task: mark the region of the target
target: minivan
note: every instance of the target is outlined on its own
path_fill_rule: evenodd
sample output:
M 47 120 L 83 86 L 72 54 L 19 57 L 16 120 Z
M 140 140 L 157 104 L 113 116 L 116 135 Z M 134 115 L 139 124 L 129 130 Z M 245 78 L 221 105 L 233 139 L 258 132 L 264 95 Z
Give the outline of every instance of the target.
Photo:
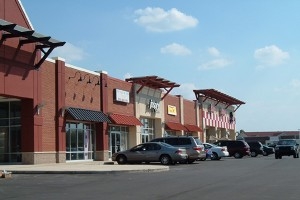
M 150 141 L 153 142 L 163 142 L 171 145 L 177 147 L 185 148 L 187 152 L 188 156 L 187 163 L 191 164 L 192 163 L 197 160 L 205 160 L 206 158 L 206 153 L 204 147 L 204 146 L 201 141 L 198 137 L 190 136 L 169 136 L 167 137 L 156 138 Z
M 229 156 L 233 156 L 235 158 L 241 158 L 245 156 L 250 156 L 250 146 L 245 141 L 241 140 L 220 140 L 216 142 L 213 143 L 219 146 L 226 146 L 229 153 Z

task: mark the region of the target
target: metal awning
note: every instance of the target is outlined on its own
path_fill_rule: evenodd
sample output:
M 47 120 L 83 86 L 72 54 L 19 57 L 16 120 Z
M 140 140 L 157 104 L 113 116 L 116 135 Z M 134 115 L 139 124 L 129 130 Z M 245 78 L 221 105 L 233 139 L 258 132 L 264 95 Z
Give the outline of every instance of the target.
M 181 131 L 182 130 L 187 131 L 186 127 L 180 123 L 174 122 L 166 122 L 165 125 L 166 125 L 166 129 L 169 130 Z
M 184 125 L 189 132 L 200 132 L 203 130 L 201 128 L 196 125 L 186 124 Z
M 33 30 L 31 30 L 13 23 L 0 19 L 0 31 L 3 31 L 2 36 L 0 41 L 0 45 L 2 45 L 4 41 L 10 38 L 20 38 L 18 48 L 19 48 L 23 45 L 31 43 L 37 43 L 36 48 L 35 50 L 39 49 L 40 50 L 44 53 L 43 57 L 41 59 L 38 63 L 34 65 L 34 69 L 38 69 L 45 60 L 56 47 L 63 46 L 66 42 L 59 41 L 50 37 L 51 36 L 46 36 L 38 33 Z
M 134 116 L 118 114 L 110 114 L 109 117 L 113 124 L 123 125 L 134 126 L 139 125 L 137 126 L 142 126 L 143 124 Z
M 213 89 L 205 89 L 201 90 L 193 90 L 195 94 L 196 98 L 200 103 L 200 101 L 204 102 L 208 99 L 211 99 L 217 102 L 215 106 L 219 103 L 223 103 L 228 106 L 225 108 L 227 108 L 232 105 L 237 105 L 237 107 L 235 110 L 235 111 L 243 104 L 245 104 L 245 102 L 239 100 L 226 94 L 225 94 Z M 202 96 L 205 99 L 201 100 Z
M 146 76 L 142 77 L 136 77 L 124 79 L 128 82 L 134 83 L 136 84 L 140 84 L 141 86 L 137 91 L 137 95 L 145 86 L 147 87 L 155 89 L 160 89 L 162 88 L 166 90 L 167 92 L 162 98 L 162 100 L 166 97 L 169 92 L 175 87 L 179 87 L 180 85 L 174 82 L 172 82 L 163 78 L 161 78 L 157 76 Z
M 70 107 L 66 109 L 66 114 L 70 116 L 75 120 L 85 121 L 100 122 L 106 122 L 111 123 L 111 122 L 107 116 L 103 112 L 99 111 L 90 110 L 78 108 L 77 108 Z

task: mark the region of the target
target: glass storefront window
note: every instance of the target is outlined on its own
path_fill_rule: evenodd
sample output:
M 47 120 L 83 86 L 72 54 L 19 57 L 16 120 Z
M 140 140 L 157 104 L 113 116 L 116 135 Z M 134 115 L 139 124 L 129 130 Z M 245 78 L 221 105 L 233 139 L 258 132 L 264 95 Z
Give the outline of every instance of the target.
M 93 150 L 94 144 L 94 133 L 95 131 L 94 124 L 89 123 L 71 122 L 67 122 L 66 125 L 66 159 L 67 161 L 76 160 L 89 160 L 94 158 L 94 148 Z
M 145 118 L 141 118 L 141 122 L 143 125 L 141 128 L 141 143 L 144 143 L 149 141 L 153 139 L 154 139 L 155 133 L 155 119 Z
M 22 160 L 21 147 L 21 102 L 19 101 L 7 101 L 7 100 L 3 102 L 0 102 L 0 162 L 21 162 Z

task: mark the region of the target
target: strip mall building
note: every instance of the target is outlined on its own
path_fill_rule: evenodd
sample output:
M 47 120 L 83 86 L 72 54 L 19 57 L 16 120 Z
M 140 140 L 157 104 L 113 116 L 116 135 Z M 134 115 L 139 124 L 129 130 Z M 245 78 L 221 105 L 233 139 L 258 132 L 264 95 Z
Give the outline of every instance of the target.
M 129 148 L 137 144 L 148 141 L 156 137 L 172 135 L 190 135 L 200 137 L 202 141 L 214 141 L 221 138 L 228 139 L 235 139 L 235 119 L 234 114 L 237 108 L 245 102 L 239 100 L 213 89 L 194 90 L 196 100 L 188 100 L 179 95 L 170 95 L 172 89 L 181 85 L 160 77 L 152 76 L 135 77 L 124 80 L 111 77 L 104 71 L 95 72 L 67 64 L 63 58 L 49 58 L 50 53 L 56 48 L 62 47 L 66 43 L 34 30 L 20 0 L 0 0 L 0 142 L 0 163 L 9 163 L 37 164 L 46 163 L 61 163 L 75 161 L 98 160 L 109 160 L 112 153 Z

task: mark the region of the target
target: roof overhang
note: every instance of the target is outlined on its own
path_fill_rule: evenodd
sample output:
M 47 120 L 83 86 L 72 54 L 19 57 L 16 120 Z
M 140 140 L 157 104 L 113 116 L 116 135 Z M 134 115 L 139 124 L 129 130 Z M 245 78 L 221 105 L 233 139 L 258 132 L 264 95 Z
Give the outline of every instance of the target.
M 163 100 L 172 89 L 176 87 L 179 87 L 180 85 L 174 82 L 172 82 L 163 78 L 161 78 L 157 76 L 146 76 L 142 77 L 136 77 L 124 79 L 128 82 L 129 82 L 142 85 L 141 86 L 137 91 L 137 95 L 145 86 L 154 89 L 164 89 L 166 90 L 166 94 L 161 98 Z
M 123 125 L 134 126 L 142 126 L 143 124 L 134 116 L 120 114 L 112 113 L 114 114 L 110 114 L 109 117 L 113 124 Z
M 33 30 L 31 30 L 13 23 L 0 19 L 0 31 L 2 31 L 2 36 L 0 41 L 0 45 L 2 45 L 4 41 L 10 38 L 20 38 L 18 48 L 26 44 L 32 43 L 36 43 L 35 51 L 37 50 L 41 50 L 44 54 L 39 62 L 34 65 L 34 69 L 38 69 L 45 60 L 56 47 L 63 46 L 66 42 L 59 41 L 50 37 L 51 36 L 46 36 L 38 33 Z
M 219 104 L 220 103 L 227 105 L 226 108 L 227 108 L 230 106 L 235 105 L 237 106 L 234 111 L 235 111 L 243 104 L 245 104 L 245 102 L 239 100 L 226 94 L 225 94 L 213 89 L 205 89 L 201 90 L 193 90 L 198 101 L 199 102 L 202 100 L 204 103 L 208 98 L 217 102 L 215 105 L 215 106 Z M 204 99 L 201 99 L 202 98 Z
M 165 125 L 166 125 L 166 129 L 169 130 L 180 131 L 184 130 L 182 131 L 187 131 L 187 128 L 183 125 L 181 123 L 175 122 L 166 122 Z
M 72 119 L 77 120 L 83 121 L 98 122 L 106 122 L 110 123 L 111 122 L 109 119 L 103 112 L 99 111 L 90 110 L 78 108 L 70 107 L 68 108 L 66 108 L 66 113 L 68 117 L 69 115 Z

